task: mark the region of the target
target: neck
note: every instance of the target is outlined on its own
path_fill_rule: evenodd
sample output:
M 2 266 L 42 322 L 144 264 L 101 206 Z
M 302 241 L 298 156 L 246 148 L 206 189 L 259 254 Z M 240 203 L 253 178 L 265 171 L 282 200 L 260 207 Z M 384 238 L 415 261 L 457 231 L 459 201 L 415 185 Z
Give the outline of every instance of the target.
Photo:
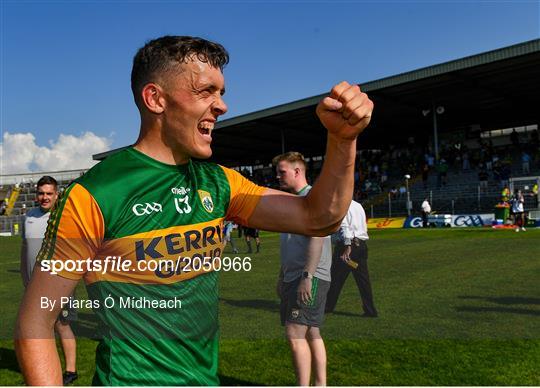
M 156 126 L 150 127 L 151 128 L 141 126 L 139 137 L 135 143 L 134 148 L 155 160 L 166 164 L 175 165 L 186 164 L 190 160 L 189 156 L 179 151 L 174 150 L 166 144 L 163 138 L 161 129 Z
M 305 178 L 301 180 L 297 181 L 293 187 L 292 188 L 292 189 L 294 193 L 298 193 L 304 188 L 308 185 L 308 184 Z

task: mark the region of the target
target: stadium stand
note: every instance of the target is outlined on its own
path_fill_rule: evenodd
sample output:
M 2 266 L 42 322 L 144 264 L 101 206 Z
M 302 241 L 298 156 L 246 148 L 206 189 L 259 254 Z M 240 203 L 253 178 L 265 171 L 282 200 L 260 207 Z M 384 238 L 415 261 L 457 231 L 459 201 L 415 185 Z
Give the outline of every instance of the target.
M 522 142 L 514 145 L 508 137 L 499 140 L 500 145 L 488 152 L 486 143 L 476 148 L 465 149 L 458 153 L 451 151 L 443 152 L 441 159 L 448 159 L 447 183 L 443 184 L 437 173 L 436 168 L 432 167 L 425 181 L 421 179 L 421 168 L 419 164 L 423 165 L 425 161 L 418 162 L 418 156 L 404 159 L 401 168 L 401 176 L 393 177 L 398 181 L 390 181 L 390 187 L 396 187 L 404 184 L 404 174 L 410 174 L 409 189 L 413 213 L 418 213 L 420 205 L 424 198 L 429 198 L 433 208 L 439 213 L 473 213 L 492 212 L 495 205 L 501 201 L 501 191 L 504 186 L 509 184 L 515 188 L 521 189 L 526 193 L 525 202 L 525 210 L 537 209 L 537 201 L 533 193 L 534 185 L 540 175 L 540 157 L 537 139 L 538 131 L 536 127 L 533 131 L 521 133 Z M 402 196 L 393 196 L 388 192 L 377 188 L 379 195 L 361 198 L 368 212 L 377 217 L 402 216 L 407 214 L 406 199 Z M 522 157 L 525 152 L 532 157 L 526 171 L 524 170 Z M 484 172 L 485 186 L 480 181 L 480 172 Z M 466 152 L 470 156 L 465 164 L 463 156 Z M 525 176 L 529 179 L 516 179 Z
M 362 90 L 369 93 L 377 108 L 369 129 L 362 137 L 355 177 L 355 198 L 363 203 L 369 218 L 407 215 L 406 200 L 407 187 L 413 204 L 412 213 L 416 213 L 423 198 L 428 197 L 437 213 L 456 213 L 491 212 L 500 198 L 501 185 L 507 183 L 524 191 L 527 211 L 538 207 L 531 193 L 540 172 L 538 121 L 538 82 L 540 78 L 540 38 L 530 41 L 368 82 L 362 82 Z M 234 168 L 261 185 L 276 187 L 273 169 L 269 162 L 275 155 L 292 149 L 307 155 L 309 181 L 313 182 L 322 165 L 326 133 L 314 114 L 315 106 L 326 93 L 218 122 L 214 136 L 212 161 Z M 33 207 L 33 201 L 23 190 L 19 199 L 13 203 L 12 217 L 18 217 L 27 208 Z M 94 160 L 101 160 L 123 148 L 93 155 Z M 17 183 L 0 176 L 0 185 Z M 436 151 L 446 163 L 436 165 Z M 439 172 L 446 171 L 446 179 L 438 179 Z M 4 220 L 0 220 L 0 230 L 5 231 Z M 61 181 L 65 180 L 56 173 L 50 173 Z M 521 177 L 532 177 L 524 180 L 515 180 Z
M 410 174 L 409 189 L 413 215 L 418 213 L 421 202 L 427 197 L 436 213 L 457 214 L 492 213 L 496 204 L 500 202 L 503 185 L 524 176 L 522 156 L 524 151 L 531 156 L 527 174 L 532 179 L 516 181 L 515 188 L 521 188 L 525 193 L 525 210 L 533 210 L 537 208 L 537 202 L 532 194 L 533 187 L 540 174 L 540 156 L 538 144 L 538 127 L 534 125 L 527 128 L 519 128 L 517 144 L 511 137 L 512 129 L 502 130 L 498 136 L 484 140 L 480 138 L 461 142 L 455 139 L 441 143 L 441 159 L 447 160 L 448 170 L 445 185 L 439 177 L 433 154 L 426 146 L 416 146 L 412 138 L 410 144 L 389 145 L 386 150 L 360 150 L 357 163 L 355 179 L 355 199 L 361 202 L 365 207 L 369 217 L 407 216 L 406 195 L 400 194 L 398 188 L 405 190 L 405 175 Z M 245 176 L 264 186 L 277 188 L 273 167 L 269 164 L 253 166 L 243 166 L 236 168 Z M 309 167 L 308 172 L 310 183 L 316 178 L 322 166 L 322 157 L 307 158 Z M 422 171 L 425 165 L 429 166 L 426 180 L 422 179 Z M 484 187 L 480 180 L 481 170 L 487 180 Z M 389 192 L 394 188 L 399 192 L 395 196 Z
M 34 173 L 6 175 L 1 176 L 0 197 L 1 202 L 0 221 L 0 235 L 18 235 L 25 212 L 37 205 L 35 200 L 36 194 L 36 189 L 35 184 L 43 175 L 50 175 L 58 179 L 60 193 L 74 179 L 85 173 L 87 169 L 76 170 Z

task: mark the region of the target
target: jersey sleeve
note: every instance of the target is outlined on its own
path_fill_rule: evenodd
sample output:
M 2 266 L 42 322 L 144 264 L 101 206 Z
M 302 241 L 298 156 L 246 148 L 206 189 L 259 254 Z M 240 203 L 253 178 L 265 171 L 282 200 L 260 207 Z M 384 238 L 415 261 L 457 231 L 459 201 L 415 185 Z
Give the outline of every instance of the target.
M 54 271 L 60 276 L 78 281 L 86 272 L 88 259 L 93 260 L 104 238 L 104 220 L 98 204 L 91 194 L 80 184 L 76 183 L 67 189 L 51 214 L 42 246 L 37 258 L 43 270 L 47 261 L 49 268 L 53 268 L 53 261 L 63 262 L 63 269 Z
M 266 188 L 261 186 L 257 185 L 244 177 L 238 172 L 228 168 L 221 166 L 227 178 L 230 189 L 230 200 L 228 209 L 226 215 L 226 219 L 231 220 L 238 224 L 245 225 L 249 225 L 249 219 L 263 195 Z

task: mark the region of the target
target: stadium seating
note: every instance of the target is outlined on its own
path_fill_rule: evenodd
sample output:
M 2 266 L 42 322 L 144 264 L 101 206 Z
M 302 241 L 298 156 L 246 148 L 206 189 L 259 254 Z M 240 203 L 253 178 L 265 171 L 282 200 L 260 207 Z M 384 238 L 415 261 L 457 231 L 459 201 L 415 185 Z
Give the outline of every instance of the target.
M 480 183 L 478 179 L 478 170 L 474 169 L 467 171 L 463 171 L 457 167 L 449 169 L 447 180 L 447 184 L 439 187 L 436 172 L 431 172 L 427 182 L 427 188 L 424 189 L 423 182 L 418 176 L 410 180 L 410 196 L 412 203 L 412 214 L 419 214 L 422 201 L 426 198 L 430 199 L 433 210 L 438 213 L 492 213 L 495 206 L 501 199 L 502 186 L 500 182 L 493 179 L 493 174 L 490 174 L 487 189 L 480 190 Z M 388 217 L 390 213 L 388 194 L 384 193 L 377 198 L 373 198 L 363 201 L 368 216 L 381 217 Z M 391 199 L 391 216 L 407 216 L 406 203 L 406 197 Z M 523 177 L 518 152 L 512 153 L 511 177 Z M 526 189 L 524 206 L 526 210 L 536 208 L 534 199 Z M 540 176 L 540 165 L 532 165 L 528 176 Z M 405 184 L 402 176 L 400 184 Z M 516 187 L 523 189 L 525 187 Z

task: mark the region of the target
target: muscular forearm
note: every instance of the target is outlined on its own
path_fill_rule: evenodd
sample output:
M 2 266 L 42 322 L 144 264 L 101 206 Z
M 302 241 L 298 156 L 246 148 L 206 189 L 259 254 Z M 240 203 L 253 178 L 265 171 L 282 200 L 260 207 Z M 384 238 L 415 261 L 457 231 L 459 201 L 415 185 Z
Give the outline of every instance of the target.
M 348 209 L 352 198 L 354 182 L 354 170 L 356 151 L 356 140 L 341 140 L 329 135 L 328 138 L 326 155 L 324 164 L 320 175 L 306 199 L 307 202 L 310 226 L 314 228 L 314 233 L 309 233 L 324 236 L 336 231 Z

